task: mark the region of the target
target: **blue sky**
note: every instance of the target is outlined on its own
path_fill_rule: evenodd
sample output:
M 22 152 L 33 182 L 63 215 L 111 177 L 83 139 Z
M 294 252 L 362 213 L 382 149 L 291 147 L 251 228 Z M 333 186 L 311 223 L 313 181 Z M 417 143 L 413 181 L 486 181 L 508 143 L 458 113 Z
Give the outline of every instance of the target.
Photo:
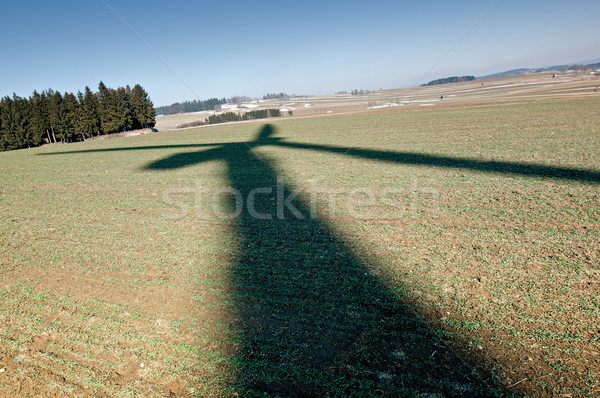
M 600 2 L 596 0 L 553 1 L 501 0 L 469 31 L 471 27 L 496 1 L 298 1 L 294 2 L 257 0 L 196 2 L 192 1 L 28 1 L 4 2 L 0 16 L 0 96 L 11 95 L 29 96 L 34 90 L 76 91 L 88 86 L 95 90 L 100 79 L 110 87 L 140 84 L 148 91 L 155 105 L 166 105 L 177 101 L 239 95 L 259 97 L 267 93 L 325 94 L 341 90 L 409 87 L 450 75 L 481 75 L 521 67 L 531 67 L 574 62 L 600 57 Z M 143 40 L 134 34 L 120 18 L 127 22 Z

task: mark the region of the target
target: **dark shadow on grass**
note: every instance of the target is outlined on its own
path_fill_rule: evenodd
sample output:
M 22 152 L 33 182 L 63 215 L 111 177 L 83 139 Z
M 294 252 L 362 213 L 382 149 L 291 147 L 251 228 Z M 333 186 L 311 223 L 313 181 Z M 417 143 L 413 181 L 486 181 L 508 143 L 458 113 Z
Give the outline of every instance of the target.
M 117 147 L 103 148 L 83 150 L 74 150 L 58 152 L 43 152 L 36 155 L 43 156 L 53 155 L 76 154 L 93 153 L 112 152 L 127 151 L 150 150 L 175 149 L 184 149 L 206 147 L 224 145 L 221 143 L 217 143 L 215 144 L 172 144 L 166 145 L 144 146 L 122 147 Z
M 230 184 L 244 199 L 243 211 L 234 220 L 243 247 L 232 274 L 232 294 L 236 307 L 241 344 L 237 360 L 236 377 L 233 387 L 244 397 L 269 395 L 283 397 L 401 396 L 417 392 L 437 392 L 449 396 L 492 396 L 501 394 L 501 389 L 490 381 L 485 369 L 462 357 L 443 340 L 440 333 L 433 329 L 404 302 L 402 297 L 377 275 L 377 271 L 361 258 L 324 222 L 312 217 L 307 203 L 276 176 L 276 160 L 254 153 L 251 147 L 276 142 L 270 138 L 273 131 L 269 125 L 263 127 L 255 142 L 228 144 L 205 151 L 176 155 L 150 163 L 146 169 L 169 170 L 217 159 L 226 160 Z M 227 205 L 232 213 L 240 206 L 232 199 Z M 253 214 L 246 204 L 253 191 Z
M 426 166 L 444 168 L 451 168 L 501 174 L 548 178 L 596 183 L 600 183 L 600 172 L 592 170 L 581 169 L 515 162 L 486 160 L 450 157 L 415 153 L 386 151 L 355 148 L 349 148 L 288 142 L 279 139 L 274 145 L 298 149 L 312 150 L 345 155 L 362 159 L 368 159 L 399 164 Z

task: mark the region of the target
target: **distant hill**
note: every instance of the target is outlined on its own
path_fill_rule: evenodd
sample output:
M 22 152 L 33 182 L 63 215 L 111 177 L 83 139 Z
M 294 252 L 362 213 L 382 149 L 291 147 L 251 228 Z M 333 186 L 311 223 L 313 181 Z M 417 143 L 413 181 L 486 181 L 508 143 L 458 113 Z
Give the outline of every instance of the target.
M 574 69 L 582 69 L 583 66 L 587 69 L 595 69 L 600 68 L 600 58 L 597 58 L 571 64 L 556 65 L 537 68 L 524 68 L 514 69 L 502 72 L 492 74 L 484 76 L 477 77 L 477 79 L 483 79 L 503 77 L 519 75 L 531 73 L 545 72 L 554 71 Z
M 442 78 L 434 80 L 422 85 L 423 86 L 437 85 L 451 83 L 453 83 L 476 80 L 474 76 L 454 76 L 452 77 Z
M 581 61 L 574 64 L 582 64 L 587 65 L 600 63 L 600 58 L 594 58 L 596 59 L 591 59 L 583 61 Z
M 477 79 L 484 79 L 504 77 L 510 76 L 521 75 L 525 74 L 542 72 L 562 70 L 563 69 L 568 69 L 569 65 L 555 65 L 557 66 L 552 66 L 540 68 L 524 68 L 514 69 L 502 72 L 492 74 L 484 76 L 477 77 Z

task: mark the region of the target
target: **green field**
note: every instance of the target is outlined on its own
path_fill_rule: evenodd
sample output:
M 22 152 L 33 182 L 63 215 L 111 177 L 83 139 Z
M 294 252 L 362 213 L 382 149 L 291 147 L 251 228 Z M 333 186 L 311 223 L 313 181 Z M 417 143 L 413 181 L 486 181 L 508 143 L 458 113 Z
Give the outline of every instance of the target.
M 544 395 L 599 396 L 600 385 L 600 98 L 535 101 L 448 109 L 400 110 L 235 124 L 0 153 L 0 396 L 195 396 L 284 397 L 411 396 L 440 393 L 444 396 Z

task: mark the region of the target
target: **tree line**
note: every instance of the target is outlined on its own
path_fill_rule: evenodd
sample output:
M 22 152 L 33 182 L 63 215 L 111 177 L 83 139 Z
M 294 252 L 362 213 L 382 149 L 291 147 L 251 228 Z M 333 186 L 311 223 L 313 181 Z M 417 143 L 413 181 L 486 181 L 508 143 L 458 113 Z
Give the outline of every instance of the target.
M 279 109 L 264 109 L 262 110 L 257 110 L 248 112 L 241 114 L 242 115 L 232 112 L 228 112 L 219 114 L 215 114 L 208 117 L 207 124 L 214 124 L 230 122 L 248 120 L 260 119 L 272 117 L 280 117 L 281 113 Z
M 274 99 L 276 100 L 298 98 L 306 97 L 306 95 L 298 95 L 294 93 L 290 94 L 284 93 L 285 92 L 281 92 L 279 93 L 270 93 L 263 95 L 263 100 L 267 100 Z
M 13 93 L 13 97 L 6 96 L 0 100 L 0 151 L 39 146 L 45 143 L 82 141 L 89 137 L 137 129 L 155 127 L 155 114 L 153 105 L 147 92 L 137 83 L 132 89 L 128 86 L 115 89 L 108 88 L 104 83 L 100 82 L 96 93 L 86 86 L 84 92 L 78 91 L 77 95 L 67 92 L 63 94 L 50 89 L 39 94 L 36 90 L 29 98 L 20 97 Z
M 202 111 L 214 110 L 216 106 L 226 103 L 228 101 L 224 98 L 220 99 L 216 98 L 211 98 L 206 100 L 198 100 L 179 102 L 170 105 L 158 107 L 156 109 L 156 113 L 160 115 L 165 115 L 181 113 L 197 112 Z
M 475 76 L 454 76 L 452 77 L 442 78 L 434 80 L 422 85 L 423 86 L 438 85 L 443 84 L 460 82 L 471 81 L 475 80 Z
M 261 119 L 272 117 L 280 117 L 282 112 L 278 109 L 265 109 L 263 110 L 258 110 L 247 112 L 241 115 L 234 112 L 219 113 L 210 116 L 205 120 L 198 120 L 177 125 L 176 128 L 179 129 L 203 126 L 209 124 L 215 124 L 238 121 Z M 292 116 L 292 111 L 288 110 L 289 116 Z

